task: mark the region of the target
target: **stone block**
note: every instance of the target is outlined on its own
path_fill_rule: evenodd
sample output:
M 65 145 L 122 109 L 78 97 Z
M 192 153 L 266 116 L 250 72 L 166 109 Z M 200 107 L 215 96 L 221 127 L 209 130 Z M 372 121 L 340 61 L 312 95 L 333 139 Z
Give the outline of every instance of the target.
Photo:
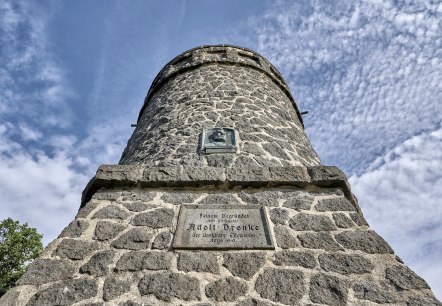
M 292 185 L 301 187 L 307 185 L 310 180 L 306 167 L 296 167 L 292 166 L 290 167 L 269 167 L 269 173 L 272 185 Z
M 131 283 L 124 279 L 121 279 L 117 277 L 110 277 L 105 280 L 103 287 L 103 298 L 105 301 L 109 301 L 116 298 L 129 291 Z
M 224 260 L 223 265 L 234 275 L 242 278 L 248 280 L 259 271 L 266 261 L 266 257 L 265 253 L 261 252 L 248 252 L 246 253 L 228 253 L 224 255 Z
M 340 185 L 338 183 L 343 181 L 347 181 L 345 174 L 335 166 L 314 166 L 312 167 L 308 167 L 308 172 L 310 176 L 310 179 L 313 184 L 318 184 L 318 182 L 321 186 L 328 187 L 326 186 Z
M 302 272 L 300 271 L 285 269 L 268 269 L 258 276 L 255 285 L 255 290 L 261 297 L 279 303 L 290 305 L 297 305 L 301 299 L 305 292 L 304 276 Z
M 299 239 L 303 247 L 307 248 L 316 249 L 320 249 L 328 251 L 333 251 L 344 250 L 333 238 L 330 233 L 324 232 L 320 232 L 318 233 L 303 233 L 298 235 L 298 239 Z
M 124 254 L 118 261 L 115 268 L 116 271 L 130 271 L 151 270 L 166 270 L 170 269 L 172 258 L 172 253 L 162 252 L 135 251 L 134 251 Z
M 89 224 L 87 221 L 79 220 L 74 220 L 65 228 L 63 230 L 59 236 L 59 238 L 66 237 L 75 238 L 80 237 L 87 228 L 88 228 Z
M 214 194 L 209 194 L 207 195 L 196 204 L 207 204 L 232 205 L 241 205 L 237 198 L 234 197 L 233 194 L 227 193 L 212 193 Z
M 172 235 L 171 233 L 167 231 L 168 232 L 163 232 L 157 235 L 154 240 L 152 245 L 152 249 L 166 250 L 167 249 L 170 247 L 171 239 L 172 239 Z
M 136 226 L 148 226 L 152 228 L 160 228 L 173 226 L 172 225 L 174 214 L 174 210 L 165 208 L 161 208 L 155 210 L 144 213 L 139 214 L 134 217 L 131 223 Z
M 314 208 L 318 211 L 324 212 L 325 211 L 356 211 L 355 207 L 345 198 L 343 197 L 339 197 L 341 198 L 320 199 Z
M 114 205 L 109 205 L 99 210 L 94 214 L 92 218 L 95 219 L 114 219 L 125 220 L 129 215 L 129 213 L 118 207 Z
M 241 191 L 238 195 L 242 200 L 248 204 L 254 205 L 271 206 L 279 206 L 278 201 L 280 197 L 280 193 L 277 191 L 261 191 L 255 192 Z
M 144 166 L 138 165 L 101 165 L 98 169 L 95 178 L 95 183 L 103 187 L 109 188 L 119 186 L 136 186 L 137 182 L 141 179 L 144 168 Z
M 293 229 L 299 231 L 305 231 L 309 230 L 316 231 L 329 231 L 336 230 L 336 228 L 332 221 L 329 217 L 321 215 L 316 215 L 305 213 L 299 213 L 289 220 L 289 226 Z
M 215 274 L 219 274 L 219 266 L 216 255 L 212 253 L 208 252 L 189 252 L 184 253 L 180 253 L 178 258 L 177 265 L 177 269 L 181 271 L 188 272 L 192 271 L 201 272 L 207 272 Z
M 361 213 L 350 213 L 350 216 L 353 221 L 359 226 L 369 226 L 369 225 L 365 219 L 362 215 Z
M 335 239 L 345 248 L 349 249 L 358 250 L 368 253 L 372 254 L 381 253 L 393 253 L 393 251 L 386 241 L 376 233 L 373 231 L 363 231 L 357 230 L 353 231 L 349 230 L 336 235 L 335 234 Z
M 388 289 L 384 287 L 382 288 L 372 283 L 360 283 L 353 286 L 354 296 L 359 299 L 363 300 L 367 300 L 379 304 L 390 303 L 394 303 L 399 302 L 397 298 L 393 293 L 388 291 Z
M 70 261 L 66 260 L 50 259 L 45 259 L 39 258 L 32 262 L 29 266 L 27 270 L 23 276 L 17 281 L 17 284 L 22 285 L 30 284 L 31 285 L 39 285 L 55 281 L 68 279 L 73 278 L 76 269 L 75 268 Z
M 298 211 L 303 210 L 310 210 L 313 202 L 314 201 L 314 197 L 298 194 L 295 195 L 295 196 L 288 199 L 284 202 L 283 207 L 294 209 Z
M 225 277 L 227 278 L 219 279 L 205 286 L 205 290 L 206 296 L 215 300 L 219 302 L 229 302 L 237 300 L 240 297 L 245 295 L 248 289 L 246 282 L 238 280 L 233 277 Z
M 313 276 L 310 282 L 310 293 L 309 291 L 310 300 L 316 303 L 330 305 L 343 306 L 347 305 L 347 298 L 348 292 L 346 283 L 337 277 L 325 274 L 318 274 Z
M 138 288 L 142 296 L 143 295 L 155 295 L 155 297 L 169 303 L 172 297 L 187 301 L 192 300 L 198 300 L 201 298 L 200 287 L 198 279 L 180 273 L 166 272 L 161 273 L 156 273 L 145 276 L 139 281 Z
M 276 304 L 268 302 L 268 301 L 261 300 L 254 298 L 250 298 L 243 300 L 236 304 L 235 306 L 275 306 Z
M 274 231 L 276 243 L 280 248 L 287 249 L 294 248 L 298 246 L 298 241 L 297 243 L 296 235 L 289 229 L 283 226 L 276 226 L 275 228 L 274 226 Z
M 190 204 L 194 203 L 197 198 L 201 196 L 199 193 L 176 192 L 166 192 L 161 196 L 161 200 L 166 203 L 175 204 L 180 204 L 178 205 L 185 204 Z
M 272 222 L 276 225 L 277 224 L 285 224 L 286 222 L 289 218 L 289 214 L 287 210 L 285 209 L 277 208 L 275 208 L 270 211 L 270 218 Z
M 351 219 L 347 217 L 344 213 L 333 213 L 333 218 L 337 227 L 342 228 L 349 228 L 354 227 L 354 224 Z
M 109 272 L 109 267 L 112 263 L 115 255 L 115 252 L 111 250 L 107 250 L 97 253 L 95 253 L 87 263 L 80 268 L 80 273 L 86 273 L 90 275 L 94 275 L 99 276 L 107 275 Z
M 95 242 L 91 242 L 79 240 L 69 239 L 64 239 L 58 246 L 52 255 L 58 256 L 64 258 L 68 258 L 74 260 L 80 260 L 82 259 L 94 251 L 98 250 L 99 244 Z
M 97 296 L 98 286 L 95 280 L 87 278 L 76 278 L 76 279 L 59 282 L 52 284 L 46 288 L 39 291 L 33 295 L 27 305 L 71 305 L 80 301 Z
M 120 224 L 106 221 L 98 221 L 95 228 L 94 235 L 93 239 L 100 240 L 98 241 L 103 241 L 110 240 L 117 236 L 119 233 L 125 229 L 125 225 Z
M 342 274 L 349 274 L 353 273 L 357 274 L 368 273 L 373 270 L 374 266 L 370 260 L 359 255 L 351 255 L 343 253 L 336 253 L 326 254 L 327 253 L 319 255 L 319 260 L 321 268 L 328 272 L 334 272 Z
M 417 289 L 429 289 L 429 287 L 425 280 L 424 280 L 413 272 L 412 270 L 405 266 L 400 266 L 388 267 L 386 270 L 386 279 L 390 280 L 395 286 L 399 288 L 404 290 Z
M 264 186 L 271 182 L 270 172 L 269 172 L 268 168 L 255 166 L 253 167 L 240 167 L 230 168 L 226 169 L 226 177 L 230 188 L 231 187 L 237 186 L 250 187 L 259 187 Z
M 278 266 L 300 266 L 312 269 L 316 267 L 316 261 L 315 257 L 313 253 L 308 251 L 298 251 L 284 250 L 274 254 L 273 263 Z
M 153 235 L 147 228 L 133 228 L 119 237 L 118 239 L 114 240 L 111 244 L 112 247 L 119 249 L 140 250 L 148 248 Z
M 158 207 L 157 205 L 147 204 L 140 201 L 136 201 L 138 202 L 134 202 L 124 203 L 123 206 L 126 207 L 129 211 L 136 212 L 141 212 L 150 209 Z

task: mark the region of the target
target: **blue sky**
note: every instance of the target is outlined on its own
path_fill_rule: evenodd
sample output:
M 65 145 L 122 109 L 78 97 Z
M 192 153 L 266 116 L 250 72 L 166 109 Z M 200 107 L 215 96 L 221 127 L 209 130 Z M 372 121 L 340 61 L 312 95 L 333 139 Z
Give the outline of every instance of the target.
M 307 134 L 325 165 L 335 165 L 345 171 L 370 225 L 386 239 L 405 262 L 428 281 L 438 297 L 442 298 L 442 94 L 442 3 L 430 0 L 396 1 L 260 1 L 254 0 L 208 1 L 32 1 L 2 0 L 0 4 L 0 219 L 11 217 L 30 224 L 44 234 L 45 243 L 52 241 L 73 218 L 78 208 L 81 192 L 100 164 L 117 163 L 129 137 L 148 88 L 161 67 L 179 53 L 199 45 L 226 43 L 244 46 L 257 51 L 274 63 L 288 82 L 300 109 L 310 111 L 304 119 Z

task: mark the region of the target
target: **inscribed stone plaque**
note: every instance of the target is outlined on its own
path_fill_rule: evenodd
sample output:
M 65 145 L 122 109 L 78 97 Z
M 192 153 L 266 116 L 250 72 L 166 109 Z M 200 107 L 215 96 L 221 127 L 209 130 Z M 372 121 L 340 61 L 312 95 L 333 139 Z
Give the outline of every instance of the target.
M 222 205 L 188 205 L 181 207 L 174 239 L 173 247 L 177 249 L 273 249 L 275 248 L 269 225 L 267 214 L 264 207 L 254 206 Z

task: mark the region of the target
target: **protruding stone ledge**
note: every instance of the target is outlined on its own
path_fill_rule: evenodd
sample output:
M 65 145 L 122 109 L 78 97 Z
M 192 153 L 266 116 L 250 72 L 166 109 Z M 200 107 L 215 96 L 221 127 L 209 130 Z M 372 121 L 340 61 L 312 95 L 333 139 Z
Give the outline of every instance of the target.
M 156 167 L 137 165 L 101 165 L 97 171 L 96 175 L 88 184 L 82 194 L 81 208 L 89 201 L 94 193 L 103 187 L 107 189 L 114 188 L 132 187 L 145 188 L 176 187 L 189 187 L 193 188 L 204 187 L 210 187 L 222 189 L 275 187 L 289 186 L 301 188 L 313 187 L 328 188 L 342 188 L 347 199 L 360 211 L 357 201 L 351 191 L 350 186 L 344 173 L 334 166 L 294 167 L 251 167 L 229 168 L 204 167 L 200 168 L 191 167 Z

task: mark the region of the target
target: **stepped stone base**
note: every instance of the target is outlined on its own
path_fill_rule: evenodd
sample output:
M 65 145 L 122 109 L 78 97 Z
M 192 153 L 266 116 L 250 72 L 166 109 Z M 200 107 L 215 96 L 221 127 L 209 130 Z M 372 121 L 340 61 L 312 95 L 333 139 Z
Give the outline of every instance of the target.
M 30 267 L 17 286 L 0 299 L 0 305 L 234 305 L 242 306 L 297 305 L 442 305 L 433 295 L 427 283 L 404 265 L 385 241 L 370 228 L 362 215 L 343 173 L 334 167 L 251 168 L 237 169 L 207 168 L 152 168 L 121 166 L 101 166 L 85 191 L 82 205 L 75 219 Z M 275 250 L 177 250 L 171 247 L 181 205 L 212 205 L 263 206 L 267 210 L 275 243 Z

